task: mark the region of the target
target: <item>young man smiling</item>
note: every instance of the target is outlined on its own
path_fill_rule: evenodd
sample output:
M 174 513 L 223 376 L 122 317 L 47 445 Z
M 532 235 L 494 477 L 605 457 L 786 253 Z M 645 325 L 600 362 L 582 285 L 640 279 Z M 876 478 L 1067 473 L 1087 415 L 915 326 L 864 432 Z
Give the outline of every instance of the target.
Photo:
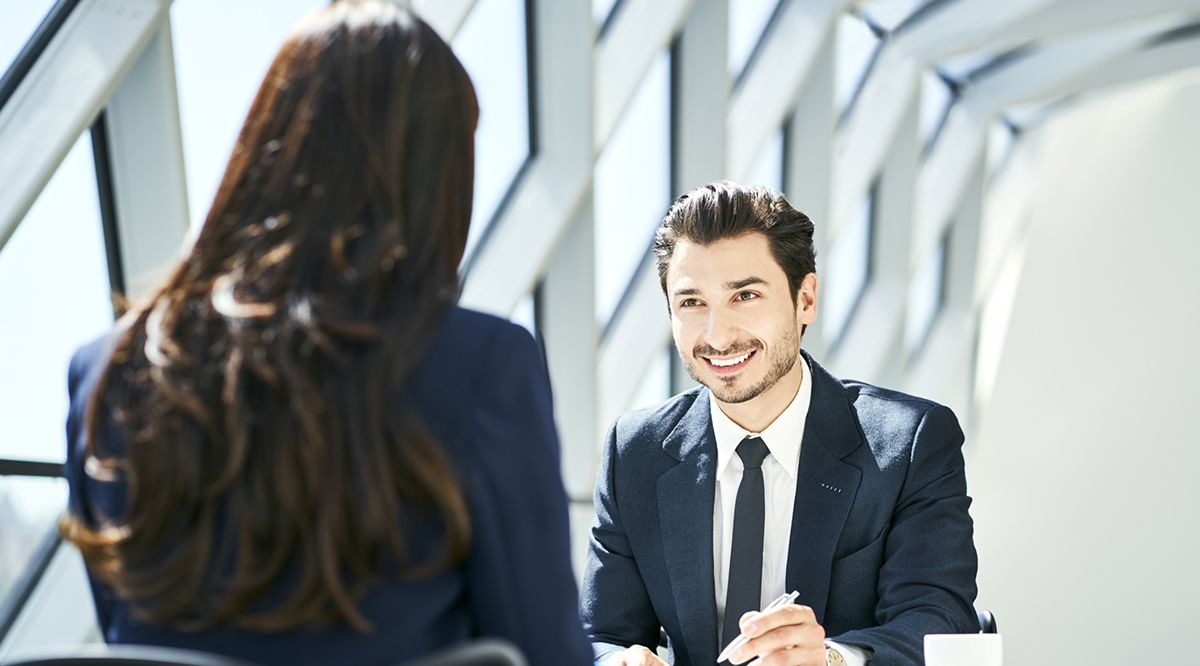
M 976 561 L 961 452 L 963 434 L 949 409 L 922 399 L 831 376 L 800 348 L 801 335 L 816 316 L 817 286 L 810 220 L 769 190 L 719 181 L 684 194 L 671 206 L 654 240 L 660 279 L 668 302 L 676 347 L 689 373 L 703 385 L 654 408 L 618 417 L 607 438 L 595 494 L 597 508 L 580 606 L 598 662 L 631 666 L 661 665 L 654 651 L 664 631 L 672 664 L 709 666 L 741 632 L 750 640 L 728 658 L 734 664 L 760 658 L 762 666 L 921 664 L 924 634 L 979 631 L 974 611 Z M 759 613 L 772 599 L 795 589 L 798 600 Z

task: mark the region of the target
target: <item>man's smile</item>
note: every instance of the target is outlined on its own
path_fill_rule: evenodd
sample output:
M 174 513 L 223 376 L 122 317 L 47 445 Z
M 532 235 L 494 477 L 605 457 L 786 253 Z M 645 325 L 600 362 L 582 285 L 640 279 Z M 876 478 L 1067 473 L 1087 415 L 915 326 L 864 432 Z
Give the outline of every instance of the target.
M 707 363 L 712 371 L 718 374 L 732 374 L 742 369 L 753 356 L 756 352 L 752 350 L 735 356 L 701 356 Z

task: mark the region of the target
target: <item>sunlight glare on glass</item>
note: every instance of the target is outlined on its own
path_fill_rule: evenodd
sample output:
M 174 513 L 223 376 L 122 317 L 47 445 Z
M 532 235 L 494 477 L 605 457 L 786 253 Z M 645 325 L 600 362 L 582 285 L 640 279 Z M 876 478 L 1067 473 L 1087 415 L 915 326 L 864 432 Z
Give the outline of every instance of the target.
M 836 56 L 834 90 L 835 109 L 840 113 L 845 111 L 866 74 L 880 43 L 879 39 L 867 24 L 858 16 L 847 12 L 838 18 L 836 36 Z
M 933 137 L 953 100 L 953 94 L 949 85 L 935 70 L 927 69 L 922 73 L 918 122 L 918 142 L 923 145 Z
M 670 344 L 654 356 L 630 402 L 629 409 L 633 410 L 655 406 L 671 397 L 671 357 L 675 352 L 673 344 Z
M 600 27 L 605 23 L 615 6 L 621 0 L 592 0 L 592 13 L 593 19 L 598 32 Z
M 670 56 L 665 49 L 652 62 L 625 113 L 596 164 L 594 175 L 594 224 L 596 272 L 596 315 L 602 326 L 607 323 L 639 265 L 648 252 L 655 231 L 670 202 Z
M 760 185 L 768 187 L 777 192 L 783 192 L 784 131 L 781 127 L 773 133 L 766 143 L 753 163 L 742 184 L 747 185 Z
M 293 25 L 304 15 L 329 4 L 325 0 L 177 0 L 171 6 L 170 12 L 192 231 L 193 236 L 204 222 L 251 104 L 271 63 Z
M 987 172 L 990 174 L 1002 167 L 1011 151 L 1016 139 L 1013 129 L 1006 121 L 998 120 L 989 125 L 986 161 Z
M 90 137 L 85 130 L 0 253 L 0 340 L 4 341 L 0 354 L 0 458 L 64 461 L 66 446 L 64 428 L 68 407 L 67 373 L 70 359 L 77 348 L 104 333 L 113 323 L 110 287 Z
M 822 303 L 823 333 L 826 339 L 836 344 L 844 332 L 869 279 L 872 202 L 874 195 L 872 189 L 864 198 L 849 219 L 844 222 L 828 252 L 825 269 L 826 277 L 822 285 L 825 291 Z
M 67 482 L 63 479 L 36 477 L 0 476 L 0 607 L 6 606 L 9 598 L 14 592 L 13 586 L 22 575 L 49 535 L 54 531 L 57 517 L 65 510 L 67 502 Z
M 21 0 L 6 3 L 2 10 L 3 18 L 0 22 L 0 73 L 6 72 L 12 65 L 21 51 L 54 5 L 56 0 Z
M 905 349 L 911 354 L 921 348 L 941 308 L 942 302 L 946 252 L 946 238 L 943 237 L 932 252 L 920 263 L 909 284 L 904 332 Z
M 496 214 L 506 194 L 530 153 L 524 0 L 478 0 L 453 41 L 453 49 L 472 79 L 480 109 L 480 115 L 475 137 L 475 177 L 472 219 L 464 257 L 470 257 Z
M 753 52 L 766 30 L 776 7 L 785 0 L 729 0 L 728 11 L 728 29 L 729 33 L 728 50 L 728 66 L 731 76 L 738 77 L 746 67 Z
M 509 318 L 510 321 L 523 327 L 536 337 L 538 334 L 536 327 L 536 300 L 533 294 L 529 293 L 519 299 Z

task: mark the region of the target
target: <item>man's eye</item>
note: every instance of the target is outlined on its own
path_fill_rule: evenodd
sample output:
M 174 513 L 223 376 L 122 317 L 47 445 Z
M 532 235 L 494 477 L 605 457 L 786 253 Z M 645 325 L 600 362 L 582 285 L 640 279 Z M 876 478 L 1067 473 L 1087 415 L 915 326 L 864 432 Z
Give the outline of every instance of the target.
M 737 300 L 750 300 L 758 297 L 758 295 L 753 292 L 741 292 L 734 298 Z
M 688 308 L 689 307 L 694 307 L 699 305 L 699 300 L 692 298 L 683 300 L 680 304 L 680 307 Z

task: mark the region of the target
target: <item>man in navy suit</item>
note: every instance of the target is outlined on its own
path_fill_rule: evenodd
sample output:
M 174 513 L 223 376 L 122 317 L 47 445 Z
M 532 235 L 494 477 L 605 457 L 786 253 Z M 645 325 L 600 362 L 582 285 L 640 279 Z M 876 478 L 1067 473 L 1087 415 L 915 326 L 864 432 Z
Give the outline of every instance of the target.
M 712 666 L 721 650 L 742 632 L 751 640 L 728 658 L 734 664 L 761 657 L 763 666 L 921 664 L 924 634 L 979 631 L 973 607 L 977 566 L 961 450 L 963 434 L 951 410 L 930 401 L 861 383 L 835 379 L 800 348 L 800 336 L 816 315 L 817 286 L 810 220 L 769 190 L 720 181 L 684 194 L 670 208 L 654 240 L 660 279 L 668 302 L 676 347 L 689 373 L 704 386 L 616 420 L 607 438 L 595 493 L 596 511 L 581 602 L 582 617 L 598 662 L 634 666 L 662 664 L 654 652 L 664 631 L 672 664 Z M 799 599 L 759 613 L 773 598 L 795 589 Z

